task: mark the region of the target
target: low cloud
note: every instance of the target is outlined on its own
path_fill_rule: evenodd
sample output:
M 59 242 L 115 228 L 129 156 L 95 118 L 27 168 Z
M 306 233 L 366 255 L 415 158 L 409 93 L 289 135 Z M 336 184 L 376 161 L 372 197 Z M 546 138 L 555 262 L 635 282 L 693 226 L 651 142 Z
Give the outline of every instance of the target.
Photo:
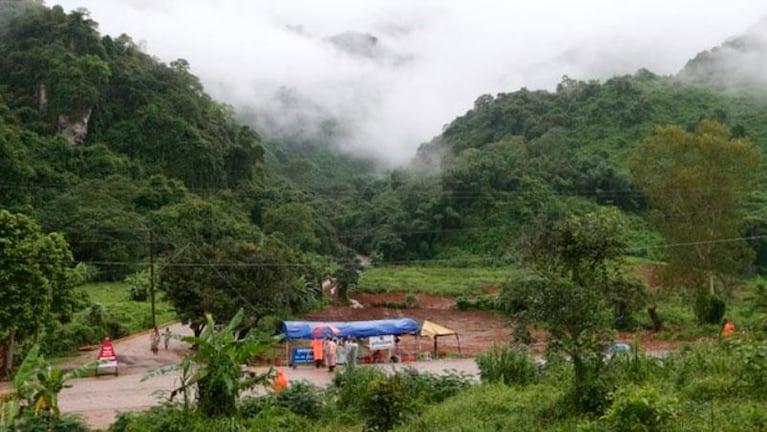
M 127 33 L 163 62 L 185 57 L 213 95 L 255 115 L 258 127 L 267 134 L 313 136 L 331 131 L 341 149 L 379 159 L 388 167 L 409 161 L 419 144 L 440 133 L 442 126 L 466 111 L 480 94 L 515 91 L 520 87 L 552 89 L 564 75 L 577 79 L 603 79 L 645 67 L 659 74 L 677 73 L 695 54 L 742 33 L 767 12 L 767 4 L 753 0 L 712 1 L 698 0 L 616 2 L 611 0 L 582 2 L 543 0 L 532 1 L 488 0 L 457 2 L 442 0 L 391 0 L 378 2 L 353 0 L 250 1 L 222 0 L 65 0 L 59 2 L 67 9 L 85 6 L 106 34 Z

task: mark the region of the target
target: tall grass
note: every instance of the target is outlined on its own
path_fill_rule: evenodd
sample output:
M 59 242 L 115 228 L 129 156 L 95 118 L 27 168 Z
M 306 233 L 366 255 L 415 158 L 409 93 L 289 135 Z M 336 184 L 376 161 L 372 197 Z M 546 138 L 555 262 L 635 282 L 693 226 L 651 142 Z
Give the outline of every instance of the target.
M 97 303 L 104 307 L 109 317 L 117 319 L 124 327 L 131 334 L 151 327 L 151 304 L 149 300 L 142 302 L 131 301 L 129 297 L 130 293 L 130 285 L 120 282 L 103 282 L 101 283 L 89 283 L 78 289 L 87 295 L 89 303 Z M 175 313 L 169 303 L 163 300 L 161 293 L 156 292 L 156 321 L 158 325 L 168 323 L 176 319 Z
M 359 292 L 372 293 L 388 293 L 393 292 L 414 293 L 443 296 L 477 295 L 483 293 L 487 287 L 499 286 L 508 279 L 512 272 L 511 267 L 468 267 L 458 268 L 454 267 L 416 266 L 389 266 L 369 269 L 363 272 L 355 290 Z

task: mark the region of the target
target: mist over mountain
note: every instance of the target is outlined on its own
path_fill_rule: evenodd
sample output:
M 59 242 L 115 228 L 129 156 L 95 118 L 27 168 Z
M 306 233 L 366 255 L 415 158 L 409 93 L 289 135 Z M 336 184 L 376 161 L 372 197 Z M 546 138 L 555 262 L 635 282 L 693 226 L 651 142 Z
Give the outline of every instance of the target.
M 257 115 L 256 124 L 267 135 L 287 130 L 322 131 L 327 121 L 343 126 L 343 133 L 337 137 L 337 146 L 352 153 L 376 158 L 391 168 L 411 159 L 418 145 L 438 134 L 444 125 L 468 109 L 479 94 L 513 91 L 521 87 L 554 89 L 564 75 L 577 79 L 604 79 L 646 68 L 661 75 L 675 73 L 696 53 L 741 32 L 767 11 L 763 1 L 747 0 L 729 2 L 681 0 L 670 3 L 657 1 L 627 3 L 602 0 L 578 3 L 547 0 L 534 2 L 486 0 L 468 2 L 422 1 L 391 1 L 374 3 L 337 0 L 322 2 L 305 1 L 263 2 L 192 0 L 61 0 L 65 8 L 87 7 L 106 34 L 128 33 L 151 54 L 168 62 L 180 57 L 186 59 L 212 95 Z M 299 106 L 284 103 L 284 93 L 303 102 Z
M 296 10 L 287 18 L 271 8 L 235 14 L 237 2 L 221 2 L 221 10 L 210 10 L 208 1 L 191 1 L 183 7 L 173 0 L 160 3 L 114 3 L 128 25 L 137 14 L 148 30 L 159 24 L 168 37 L 151 39 L 103 35 L 96 13 L 46 8 L 8 20 L 8 32 L 0 45 L 0 100 L 0 127 L 11 137 L 6 154 L 15 155 L 0 172 L 15 195 L 5 197 L 5 207 L 30 210 L 46 229 L 63 230 L 80 245 L 74 250 L 79 260 L 120 261 L 119 250 L 90 249 L 89 226 L 140 230 L 145 222 L 174 227 L 189 211 L 208 221 L 230 214 L 231 231 L 211 231 L 206 238 L 249 238 L 257 231 L 286 233 L 267 223 L 273 215 L 291 215 L 299 203 L 309 237 L 294 243 L 312 253 L 340 254 L 339 245 L 392 262 L 447 257 L 505 255 L 534 222 L 552 223 L 565 215 L 610 204 L 635 217 L 634 234 L 640 245 L 654 239 L 645 222 L 646 206 L 627 172 L 627 161 L 639 143 L 660 125 L 677 125 L 693 131 L 704 118 L 719 121 L 735 135 L 767 150 L 767 102 L 755 94 L 731 95 L 709 85 L 687 82 L 673 74 L 687 60 L 667 61 L 675 51 L 650 50 L 659 46 L 717 46 L 725 37 L 704 45 L 696 38 L 672 40 L 666 45 L 653 44 L 660 31 L 648 39 L 604 38 L 597 33 L 563 42 L 547 33 L 532 39 L 515 39 L 502 32 L 510 25 L 477 8 L 478 17 L 453 15 L 470 9 L 413 9 L 407 20 L 389 10 L 372 19 L 369 11 L 350 12 L 333 25 Z M 725 43 L 727 52 L 760 53 L 760 32 L 752 29 L 747 36 Z M 354 156 L 368 156 L 402 168 L 373 174 L 372 163 Z M 580 78 L 586 69 L 609 76 L 606 80 Z M 417 170 L 405 163 L 413 159 L 439 169 Z M 182 240 L 199 232 L 191 224 L 187 233 L 168 233 Z M 143 256 L 144 248 L 124 254 L 131 259 Z M 755 221 L 765 205 L 753 202 Z M 588 20 L 574 24 L 585 30 Z
M 679 76 L 683 79 L 710 84 L 725 88 L 753 85 L 760 86 L 767 84 L 767 24 L 767 16 L 753 26 L 741 36 L 729 39 L 720 45 L 700 53 L 690 60 L 680 72 Z

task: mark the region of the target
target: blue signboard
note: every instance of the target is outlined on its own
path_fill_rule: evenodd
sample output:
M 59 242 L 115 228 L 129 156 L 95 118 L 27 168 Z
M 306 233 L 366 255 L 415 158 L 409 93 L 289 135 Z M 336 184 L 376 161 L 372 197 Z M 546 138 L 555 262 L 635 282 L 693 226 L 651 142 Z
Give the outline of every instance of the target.
M 303 364 L 312 364 L 314 361 L 313 356 L 313 352 L 311 347 L 293 347 L 291 354 L 291 365 L 295 367 L 296 365 Z

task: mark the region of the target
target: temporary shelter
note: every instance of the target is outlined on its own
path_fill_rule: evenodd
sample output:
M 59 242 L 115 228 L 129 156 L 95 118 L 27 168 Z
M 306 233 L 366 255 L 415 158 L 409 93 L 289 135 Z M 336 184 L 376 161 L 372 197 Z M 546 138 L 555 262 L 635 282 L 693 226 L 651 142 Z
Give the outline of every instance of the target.
M 391 319 L 364 321 L 332 322 L 302 321 L 283 321 L 280 325 L 279 329 L 287 341 L 286 346 L 286 358 L 290 358 L 290 340 L 311 339 L 328 336 L 364 338 L 376 336 L 412 334 L 417 335 L 420 329 L 418 322 L 408 318 L 400 318 L 398 319 Z M 295 362 L 291 362 L 295 367 Z
M 433 338 L 434 344 L 434 353 L 436 356 L 437 352 L 438 338 L 444 336 L 455 335 L 458 345 L 459 352 L 461 351 L 460 342 L 460 335 L 455 331 L 440 325 L 427 320 L 425 320 L 422 326 L 418 336 Z
M 407 318 L 400 318 L 398 319 L 391 319 L 364 321 L 332 322 L 297 321 L 283 321 L 280 325 L 280 331 L 288 340 L 303 339 L 311 339 L 317 337 L 317 329 L 332 329 L 332 335 L 342 337 L 354 337 L 358 338 L 375 336 L 388 335 L 417 334 L 420 328 L 419 324 L 414 320 Z

